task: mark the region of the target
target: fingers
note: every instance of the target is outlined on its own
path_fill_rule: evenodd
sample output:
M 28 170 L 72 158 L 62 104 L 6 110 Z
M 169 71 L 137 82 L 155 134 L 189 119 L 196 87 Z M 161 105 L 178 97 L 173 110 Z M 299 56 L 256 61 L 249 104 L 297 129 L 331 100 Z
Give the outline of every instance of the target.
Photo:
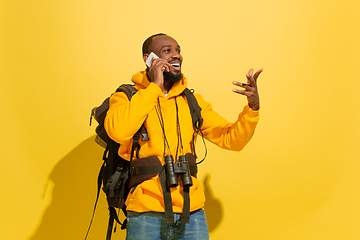
M 263 69 L 258 70 L 254 75 L 254 69 L 250 69 L 248 73 L 246 75 L 247 80 L 247 84 L 235 81 L 232 83 L 236 86 L 243 88 L 242 90 L 237 89 L 233 89 L 232 91 L 239 94 L 243 95 L 247 97 L 248 103 L 251 109 L 256 110 L 260 109 L 259 108 L 259 96 L 258 94 L 256 80 L 257 82 L 258 77 L 263 70 Z
M 252 92 L 254 91 L 254 87 L 250 86 L 250 85 L 235 81 L 233 81 L 233 83 L 236 87 L 237 86 L 244 88 L 244 90 L 234 89 L 231 90 L 235 93 L 236 93 L 247 96 L 248 97 L 250 97 Z
M 263 69 L 258 70 L 254 75 L 254 69 L 250 69 L 246 75 L 247 80 L 247 84 L 235 81 L 233 81 L 233 83 L 234 85 L 245 89 L 241 90 L 237 89 L 233 89 L 233 92 L 248 96 L 250 96 L 252 92 L 256 92 L 257 91 L 257 87 L 256 83 L 259 76 Z
M 250 69 L 246 76 L 248 81 L 247 80 L 248 85 L 253 86 L 257 83 L 256 82 L 253 76 L 253 69 Z
M 169 72 L 170 70 L 170 66 L 171 66 L 165 59 L 157 58 L 158 59 L 153 58 L 152 61 L 152 63 L 149 70 L 149 75 L 150 81 L 154 82 L 156 84 L 161 88 L 163 88 L 164 81 L 164 77 L 163 72 L 165 71 Z
M 232 89 L 232 91 L 239 94 L 244 95 L 249 97 L 252 93 L 253 91 L 254 93 L 254 88 L 246 84 L 241 83 L 237 82 L 234 81 L 233 84 L 240 87 L 244 88 L 244 90 L 236 89 Z
M 251 90 L 251 86 L 250 85 L 235 81 L 233 81 L 233 84 L 240 87 L 244 88 L 246 90 Z
M 253 86 L 255 86 L 257 81 L 257 79 L 260 74 L 263 70 L 263 69 L 258 70 L 253 76 L 253 71 L 255 70 L 251 69 L 250 69 L 246 76 L 248 80 L 248 85 Z
M 233 89 L 232 91 L 239 94 L 243 95 L 248 96 L 248 91 L 236 89 Z
M 247 74 L 248 77 L 249 75 L 249 77 L 253 75 L 253 71 L 255 70 L 252 69 L 251 68 Z
M 160 58 L 154 59 L 153 57 L 153 61 L 151 67 L 155 69 L 162 69 L 162 71 L 166 70 L 168 73 L 170 70 L 170 65 L 171 67 L 170 63 L 167 62 L 167 60 Z
M 233 81 L 233 84 L 240 87 L 245 88 L 243 89 L 250 91 L 252 87 L 256 87 L 256 85 L 257 79 L 260 74 L 263 70 L 263 69 L 258 70 L 255 74 L 253 74 L 254 70 L 252 69 L 251 68 L 247 74 L 246 73 L 247 80 L 247 84 L 235 81 Z
M 258 77 L 263 70 L 264 69 L 261 69 L 259 70 L 255 73 L 253 77 L 256 83 Z

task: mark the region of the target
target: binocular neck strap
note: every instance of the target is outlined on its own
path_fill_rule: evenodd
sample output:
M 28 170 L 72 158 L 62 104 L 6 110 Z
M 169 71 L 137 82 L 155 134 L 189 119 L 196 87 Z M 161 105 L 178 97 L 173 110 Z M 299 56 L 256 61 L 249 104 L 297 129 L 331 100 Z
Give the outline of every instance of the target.
M 189 191 L 189 187 L 183 187 L 183 196 L 184 200 L 183 205 L 183 212 L 181 218 L 181 222 L 184 223 L 189 223 L 190 213 L 190 202 Z
M 164 167 L 159 174 L 159 177 L 163 193 L 164 199 L 165 215 L 167 224 L 171 224 L 175 222 L 174 220 L 171 195 L 170 190 L 170 189 L 167 185 L 165 169 Z M 189 223 L 190 213 L 190 202 L 189 191 L 189 187 L 183 187 L 183 195 L 184 199 L 183 206 L 183 212 L 181 216 L 181 222 L 184 223 Z
M 174 223 L 174 218 L 173 214 L 172 201 L 169 187 L 167 185 L 165 169 L 165 167 L 164 167 L 159 174 L 159 177 L 163 193 L 164 199 L 165 214 L 166 220 L 167 223 L 170 224 Z

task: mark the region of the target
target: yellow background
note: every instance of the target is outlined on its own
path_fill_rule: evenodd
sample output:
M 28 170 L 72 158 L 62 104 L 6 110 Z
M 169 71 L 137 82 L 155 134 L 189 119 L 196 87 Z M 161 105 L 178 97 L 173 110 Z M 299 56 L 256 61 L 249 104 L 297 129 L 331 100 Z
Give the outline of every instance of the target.
M 246 101 L 244 97 L 231 92 L 233 80 L 245 81 L 245 74 L 251 68 L 265 68 L 258 81 L 262 107 L 260 121 L 254 137 L 241 153 L 229 152 L 207 143 L 209 155 L 200 166 L 199 178 L 205 189 L 207 198 L 206 209 L 211 239 L 280 240 L 360 240 L 360 166 L 359 159 L 360 127 L 359 80 L 360 46 L 360 2 L 355 0 L 251 1 L 240 0 L 222 1 L 185 0 L 181 1 L 61 0 L 3 0 L 0 4 L 0 100 L 1 104 L 0 227 L 1 239 L 12 240 L 72 240 L 84 238 L 91 216 L 96 193 L 96 177 L 101 164 L 102 149 L 93 142 L 95 126 L 89 127 L 90 110 L 115 90 L 118 85 L 129 82 L 132 74 L 144 68 L 141 55 L 141 45 L 146 38 L 155 33 L 164 32 L 176 38 L 181 46 L 184 59 L 183 70 L 189 81 L 189 85 L 204 96 L 222 116 L 231 121 L 235 120 Z M 88 240 L 105 239 L 107 216 L 105 199 L 102 193 Z M 117 230 L 113 239 L 123 239 L 124 231 Z M 199 140 L 198 147 L 203 154 L 203 146 Z

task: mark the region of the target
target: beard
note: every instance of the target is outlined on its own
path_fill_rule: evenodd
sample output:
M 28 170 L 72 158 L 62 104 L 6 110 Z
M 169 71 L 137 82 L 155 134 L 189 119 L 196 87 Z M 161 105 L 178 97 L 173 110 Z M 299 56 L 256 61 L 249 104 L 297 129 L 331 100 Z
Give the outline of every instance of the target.
M 165 81 L 169 80 L 174 84 L 178 82 L 183 78 L 183 75 L 180 71 L 175 73 L 169 72 L 164 72 L 164 74 L 163 72 L 164 78 Z

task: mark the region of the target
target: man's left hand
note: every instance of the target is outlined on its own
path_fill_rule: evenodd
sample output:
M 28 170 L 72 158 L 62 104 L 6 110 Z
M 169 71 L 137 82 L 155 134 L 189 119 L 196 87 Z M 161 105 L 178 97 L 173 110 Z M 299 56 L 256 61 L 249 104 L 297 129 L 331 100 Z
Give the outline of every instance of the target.
M 259 101 L 259 97 L 257 87 L 257 79 L 260 74 L 263 70 L 263 69 L 258 70 L 255 74 L 253 74 L 254 70 L 250 69 L 246 76 L 247 78 L 247 84 L 235 81 L 233 81 L 233 84 L 240 87 L 244 88 L 244 90 L 234 89 L 233 88 L 233 92 L 241 94 L 247 96 L 248 103 L 251 109 L 257 111 L 255 110 L 259 110 L 259 105 L 260 105 Z

